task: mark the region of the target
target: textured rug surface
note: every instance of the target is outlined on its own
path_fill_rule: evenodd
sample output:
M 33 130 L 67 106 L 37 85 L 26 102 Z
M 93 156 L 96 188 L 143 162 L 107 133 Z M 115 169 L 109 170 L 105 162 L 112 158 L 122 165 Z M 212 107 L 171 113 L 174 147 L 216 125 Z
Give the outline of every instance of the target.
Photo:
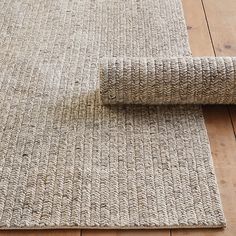
M 0 0 L 0 110 L 0 227 L 5 228 L 76 227 L 93 228 L 144 228 L 201 227 L 222 227 L 225 223 L 218 190 L 212 164 L 208 140 L 201 107 L 197 106 L 100 106 L 98 66 L 100 57 L 161 57 L 190 56 L 186 29 L 180 0 Z
M 236 57 L 184 57 L 162 58 L 129 58 L 120 57 L 116 58 L 104 58 L 100 60 L 99 67 L 101 100 L 103 104 L 142 104 L 144 105 L 163 104 L 236 104 Z

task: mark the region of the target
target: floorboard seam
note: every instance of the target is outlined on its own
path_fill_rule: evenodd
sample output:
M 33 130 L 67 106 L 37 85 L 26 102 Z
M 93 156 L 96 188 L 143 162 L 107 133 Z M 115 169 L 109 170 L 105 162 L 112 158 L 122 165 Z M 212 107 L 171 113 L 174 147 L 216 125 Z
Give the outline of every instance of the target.
M 214 54 L 216 57 L 216 53 L 214 45 L 213 38 L 211 34 L 210 28 L 207 15 L 206 12 L 205 5 L 204 4 L 204 0 L 201 0 L 201 2 L 205 18 L 207 26 L 208 31 L 210 38 L 211 43 Z

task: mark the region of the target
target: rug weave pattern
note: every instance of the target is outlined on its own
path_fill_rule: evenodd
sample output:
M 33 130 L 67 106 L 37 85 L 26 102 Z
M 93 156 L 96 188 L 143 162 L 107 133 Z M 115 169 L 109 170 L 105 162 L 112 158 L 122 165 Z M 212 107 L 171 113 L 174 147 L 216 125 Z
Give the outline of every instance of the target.
M 208 140 L 201 108 L 197 106 L 100 106 L 98 68 L 99 58 L 120 56 L 137 57 L 190 56 L 186 28 L 181 7 L 180 0 L 0 0 L 0 27 L 1 31 L 0 50 L 0 221 L 1 228 L 70 227 L 144 228 L 187 227 L 221 227 L 225 223 L 212 164 Z
M 100 89 L 101 99 L 103 104 L 144 104 L 142 105 L 164 104 L 236 104 L 236 57 L 176 57 L 174 58 L 105 58 L 101 59 L 99 64 L 100 84 Z

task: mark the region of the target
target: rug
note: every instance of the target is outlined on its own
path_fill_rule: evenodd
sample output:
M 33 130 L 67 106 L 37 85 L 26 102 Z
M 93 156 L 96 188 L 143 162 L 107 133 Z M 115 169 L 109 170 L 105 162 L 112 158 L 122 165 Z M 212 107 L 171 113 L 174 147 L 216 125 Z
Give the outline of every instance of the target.
M 104 104 L 137 104 L 150 105 L 183 104 L 236 104 L 236 57 L 184 57 L 162 58 L 127 58 L 119 57 L 117 58 L 101 58 L 99 65 L 101 102 Z
M 100 57 L 179 57 L 191 55 L 188 42 L 187 33 L 180 0 L 7 0 L 0 3 L 0 25 L 1 29 L 0 52 L 0 136 L 0 225 L 2 229 L 27 228 L 160 228 L 173 228 L 224 227 L 225 223 L 211 157 L 210 148 L 201 107 L 196 105 L 184 106 L 102 106 L 100 100 L 98 66 Z

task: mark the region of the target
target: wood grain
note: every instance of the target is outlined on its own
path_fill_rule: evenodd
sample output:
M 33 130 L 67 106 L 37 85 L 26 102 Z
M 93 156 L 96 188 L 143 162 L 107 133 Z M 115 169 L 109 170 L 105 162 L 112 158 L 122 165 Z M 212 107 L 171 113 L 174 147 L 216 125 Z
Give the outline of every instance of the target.
M 236 138 L 236 106 L 235 105 L 231 105 L 230 107 L 229 105 L 229 110 L 231 118 L 231 120 L 233 127 L 235 136 Z
M 82 230 L 82 236 L 170 236 L 170 230 Z
M 70 230 L 12 230 L 0 231 L 0 236 L 81 236 L 81 230 L 76 230 L 72 229 Z

